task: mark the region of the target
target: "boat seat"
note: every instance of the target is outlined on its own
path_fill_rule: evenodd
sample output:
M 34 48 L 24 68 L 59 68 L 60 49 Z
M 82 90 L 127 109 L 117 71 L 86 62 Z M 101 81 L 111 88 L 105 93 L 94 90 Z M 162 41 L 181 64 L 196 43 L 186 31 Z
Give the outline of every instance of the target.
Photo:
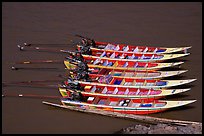
M 132 59 L 136 58 L 135 57 L 134 53 L 132 56 L 129 57 Z
M 137 95 L 140 93 L 140 89 L 138 88 L 136 93 L 134 94 Z
M 132 84 L 132 82 L 126 82 L 122 85 L 127 86 L 131 86 Z
M 155 53 L 156 53 L 158 49 L 159 48 L 154 48 L 156 49 L 152 52 Z
M 112 66 L 113 64 L 113 62 L 109 62 L 107 66 Z
M 111 106 L 116 106 L 118 102 L 116 101 L 112 101 L 108 104 Z
M 157 53 L 160 52 L 164 52 L 166 50 L 164 49 L 160 49 L 156 51 Z
M 134 56 L 133 60 L 134 59 L 138 59 L 138 56 Z
M 123 80 L 120 80 L 116 79 L 114 83 L 114 85 L 120 85 L 122 81 Z
M 101 65 L 106 66 L 108 65 L 108 61 L 107 60 Z
M 99 64 L 100 60 L 98 59 L 97 59 L 92 63 L 95 65 Z
M 121 67 L 127 67 L 128 66 L 128 62 L 127 62 Z
M 164 81 L 160 81 L 155 84 L 158 86 L 164 86 L 168 84 Z
M 150 59 L 152 59 L 150 60 L 154 59 L 154 54 L 153 54 Z
M 103 49 L 109 50 L 113 50 L 115 47 L 115 45 L 110 44 L 106 44 L 108 45 Z
M 132 103 L 131 107 L 139 107 L 140 103 Z
M 119 45 L 117 45 L 114 50 L 117 51 L 120 49 Z
M 153 91 L 154 90 L 150 91 L 150 93 L 148 94 L 153 95 L 157 95 L 161 93 L 162 91 L 161 90 Z
M 135 74 L 133 72 L 129 73 L 131 72 L 127 73 L 126 72 L 124 76 L 127 77 L 131 77 Z
M 145 103 L 147 104 L 144 103 L 139 106 L 141 107 L 151 107 L 153 105 L 150 103 Z
M 162 107 L 166 105 L 165 103 L 155 103 L 154 106 L 157 107 Z
M 142 73 L 138 72 L 137 74 L 136 72 L 136 77 L 144 77 L 145 73 Z
M 142 59 L 151 59 L 151 57 L 147 56 L 146 56 Z
M 121 73 L 114 73 L 113 76 L 121 76 L 123 74 Z
M 132 91 L 131 91 L 127 94 L 130 95 L 135 95 L 137 93 Z
M 155 83 L 146 83 L 146 86 L 154 86 Z
M 143 84 L 143 82 L 137 82 L 136 81 L 135 86 L 142 86 Z
M 117 94 L 120 95 L 124 95 L 125 92 L 123 91 L 118 91 Z
M 129 46 L 127 46 L 123 48 L 123 52 L 124 50 L 125 52 L 129 50 Z
M 129 89 L 127 88 L 124 94 L 125 95 L 127 95 L 129 93 Z
M 98 103 L 100 105 L 105 105 L 105 104 L 107 100 L 105 99 L 100 99 Z
M 115 52 L 111 54 L 110 58 L 115 58 Z
M 133 52 L 138 52 L 138 47 L 136 47 Z
M 105 87 L 101 93 L 105 94 L 108 90 L 107 91 L 107 87 Z
M 115 88 L 113 92 L 113 94 L 117 94 L 118 90 L 118 88 Z
M 94 93 L 96 89 L 96 85 L 95 87 L 94 85 L 90 92 Z
M 149 93 L 146 91 L 140 91 L 138 95 L 147 95 Z
M 105 51 L 99 56 L 101 57 L 105 57 L 106 56 L 106 52 Z

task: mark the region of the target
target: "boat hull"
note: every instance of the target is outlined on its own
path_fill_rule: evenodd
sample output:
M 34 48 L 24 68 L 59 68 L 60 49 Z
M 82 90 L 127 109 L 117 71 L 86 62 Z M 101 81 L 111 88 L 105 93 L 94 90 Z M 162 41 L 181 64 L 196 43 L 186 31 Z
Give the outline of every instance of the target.
M 140 64 L 143 66 L 139 66 L 135 67 L 138 63 L 131 64 L 131 66 L 127 67 L 123 67 L 122 64 L 124 65 L 128 63 L 123 62 L 122 61 L 120 65 L 118 62 L 114 62 L 113 66 L 107 66 L 101 65 L 91 64 L 87 63 L 88 67 L 91 68 L 99 68 L 103 69 L 103 68 L 107 69 L 118 70 L 130 70 L 134 71 L 135 69 L 135 71 L 144 70 L 157 70 L 168 67 L 171 67 L 183 64 L 185 62 L 181 62 L 167 63 L 142 63 L 142 62 L 138 64 Z M 67 60 L 64 61 L 64 65 L 65 65 L 67 69 L 74 69 L 78 66 L 77 65 L 69 64 L 71 63 Z
M 157 89 L 159 90 L 153 89 L 138 89 L 140 88 L 134 89 L 116 88 L 107 88 L 107 91 L 104 91 L 105 88 L 98 87 L 94 86 L 85 86 L 83 91 L 81 90 L 75 90 L 59 87 L 59 91 L 62 96 L 63 97 L 65 98 L 70 97 L 70 93 L 72 93 L 75 91 L 79 92 L 84 96 L 86 97 L 93 96 L 95 97 L 98 96 L 105 98 L 113 97 L 122 98 L 140 99 L 158 99 L 171 95 L 180 94 L 178 93 L 183 93 L 190 90 L 190 88 L 186 89 Z
M 173 108 L 182 106 L 195 102 L 196 100 L 177 101 L 173 101 L 157 100 L 146 100 L 142 99 L 138 100 L 132 99 L 118 99 L 120 98 L 107 99 L 96 97 L 94 97 L 89 100 L 86 101 L 88 102 L 75 101 L 64 99 L 61 100 L 62 104 L 66 106 L 76 106 L 81 108 L 90 109 L 88 108 L 95 109 L 100 109 L 106 111 L 114 112 L 118 112 L 126 114 L 149 114 L 156 113 Z

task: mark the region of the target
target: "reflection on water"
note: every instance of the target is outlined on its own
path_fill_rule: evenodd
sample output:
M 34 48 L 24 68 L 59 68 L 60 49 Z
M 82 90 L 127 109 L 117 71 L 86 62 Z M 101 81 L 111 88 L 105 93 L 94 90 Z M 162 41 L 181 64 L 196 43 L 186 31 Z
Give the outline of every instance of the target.
M 78 39 L 69 36 L 72 34 L 78 34 L 87 36 L 93 38 L 98 41 L 133 44 L 134 45 L 138 44 L 142 45 L 157 46 L 173 47 L 191 45 L 192 47 L 189 51 L 191 55 L 179 59 L 178 61 L 186 61 L 179 69 L 189 70 L 180 76 L 171 77 L 166 79 L 179 79 L 198 78 L 195 82 L 188 84 L 191 90 L 182 94 L 167 99 L 197 99 L 196 102 L 188 106 L 174 109 L 161 113 L 151 115 L 151 116 L 194 121 L 202 121 L 202 110 L 201 106 L 202 98 L 202 89 L 201 48 L 202 42 L 201 38 L 202 34 L 201 15 L 201 3 L 114 3 L 29 3 L 8 3 L 4 2 L 2 15 L 3 19 L 2 26 L 3 39 L 2 46 L 2 81 L 23 81 L 45 79 L 54 79 L 57 75 L 66 73 L 64 64 L 55 64 L 51 65 L 46 64 L 45 67 L 56 67 L 61 70 L 45 70 L 23 69 L 16 71 L 11 69 L 11 62 L 30 60 L 46 60 L 50 59 L 57 60 L 64 59 L 66 54 L 30 51 L 19 51 L 16 44 L 23 44 L 24 42 L 33 43 L 70 43 L 71 39 Z M 42 101 L 47 99 L 36 99 L 12 97 L 2 99 L 2 133 L 113 133 L 125 127 L 138 122 L 131 120 L 113 118 L 91 114 L 87 114 L 71 111 L 53 108 L 42 104 Z M 24 93 L 46 95 L 60 95 L 57 89 L 13 86 L 11 87 L 3 87 L 1 92 L 16 93 L 14 94 Z M 75 50 L 73 45 L 65 47 L 60 47 L 58 49 Z M 48 100 L 59 103 L 59 100 Z

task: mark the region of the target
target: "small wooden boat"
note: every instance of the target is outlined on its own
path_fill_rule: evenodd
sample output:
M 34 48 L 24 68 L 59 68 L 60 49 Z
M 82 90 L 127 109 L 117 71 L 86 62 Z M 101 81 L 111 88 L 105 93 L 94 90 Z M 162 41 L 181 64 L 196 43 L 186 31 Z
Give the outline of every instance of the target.
M 187 52 L 187 50 L 191 48 L 191 46 L 181 47 L 170 48 L 166 47 L 157 47 L 143 46 L 129 45 L 125 44 L 111 43 L 107 42 L 91 41 L 91 44 L 86 45 L 86 47 L 84 45 L 78 44 L 77 47 L 79 51 L 84 50 L 84 48 L 90 48 L 90 49 L 92 52 L 105 51 L 113 52 L 124 53 L 147 53 L 158 54 L 171 53 L 180 52 L 182 51 Z
M 135 88 L 165 88 L 177 86 L 182 85 L 189 83 L 190 83 L 196 80 L 196 79 L 177 80 L 170 80 L 152 79 L 131 79 L 123 78 L 113 77 L 111 75 L 105 76 L 103 76 L 99 78 L 92 78 L 91 81 L 87 81 L 77 80 L 71 81 L 70 77 L 65 83 L 67 85 L 74 82 L 78 83 L 82 86 L 86 86 L 88 85 L 93 86 L 95 85 L 109 87 L 118 87 Z
M 92 86 L 86 85 L 83 90 L 69 89 L 71 88 L 61 86 L 60 88 L 59 86 L 59 90 L 62 96 L 66 98 L 71 96 L 70 92 L 71 93 L 75 92 L 73 91 L 79 92 L 84 96 L 93 96 L 112 97 L 128 98 L 135 99 L 158 99 L 167 96 L 182 93 L 187 91 L 191 89 L 190 88 L 186 89 L 153 89 L 135 88 L 116 87 L 112 87 L 96 86 Z
M 144 62 L 130 62 L 121 60 L 119 61 L 113 60 L 109 60 L 102 58 L 98 59 L 89 57 L 84 57 L 85 61 L 89 68 L 102 68 L 116 70 L 114 69 L 123 70 L 136 70 L 134 71 L 143 70 L 156 70 L 168 67 L 172 67 L 174 66 L 183 64 L 185 62 L 180 62 L 166 63 L 162 63 Z M 67 69 L 73 69 L 77 67 L 78 62 L 70 63 L 70 60 L 65 60 L 64 63 Z
M 83 101 L 72 100 L 68 98 L 61 99 L 61 103 L 65 106 L 74 106 L 82 108 L 99 109 L 112 112 L 118 112 L 126 114 L 149 114 L 161 112 L 169 109 L 172 108 L 183 106 L 195 102 L 196 100 L 175 101 L 171 101 L 154 99 L 131 99 L 127 98 L 109 97 L 102 97 L 96 96 L 98 97 L 94 97 L 90 96 L 92 97 L 87 97 L 86 101 L 83 102 Z
M 96 78 L 102 76 L 108 75 L 112 75 L 114 77 L 119 77 L 133 79 L 151 79 L 149 78 L 156 79 L 161 79 L 161 78 L 173 76 L 181 74 L 187 72 L 188 70 L 171 71 L 157 71 L 151 70 L 147 71 L 143 70 L 139 71 L 120 70 L 103 69 L 89 69 L 90 72 L 88 73 L 89 77 L 94 77 Z
M 130 61 L 145 62 L 164 62 L 162 61 L 178 58 L 183 57 L 188 55 L 191 53 L 177 54 L 158 54 L 142 53 L 126 53 L 107 51 L 95 51 L 94 53 L 93 51 L 91 55 L 88 55 L 82 54 L 83 57 L 89 57 L 99 59 L 101 58 L 109 60 L 124 60 L 130 62 Z

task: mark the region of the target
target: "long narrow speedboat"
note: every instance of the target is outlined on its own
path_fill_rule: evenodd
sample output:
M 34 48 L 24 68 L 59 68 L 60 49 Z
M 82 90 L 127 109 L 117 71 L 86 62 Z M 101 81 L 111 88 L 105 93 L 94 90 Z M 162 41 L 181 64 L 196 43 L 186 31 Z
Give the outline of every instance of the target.
M 79 90 L 73 89 L 66 87 L 62 87 L 64 86 L 59 87 L 59 90 L 62 96 L 66 98 L 69 97 L 71 97 L 71 93 L 72 93 L 75 91 L 79 92 L 84 96 L 101 96 L 105 98 L 110 97 L 130 98 L 133 99 L 158 99 L 167 96 L 182 93 L 187 91 L 191 89 L 190 88 L 186 89 L 153 89 L 135 88 L 116 87 L 110 87 L 98 86 L 96 85 L 92 86 L 86 85 L 83 90 Z
M 78 83 L 82 86 L 91 85 L 96 85 L 110 87 L 118 87 L 135 88 L 165 88 L 177 86 L 182 85 L 189 83 L 190 83 L 196 80 L 196 79 L 177 80 L 170 80 L 152 79 L 129 79 L 125 78 L 113 77 L 111 75 L 105 76 L 103 76 L 99 78 L 92 78 L 91 81 L 76 80 L 72 81 L 69 79 L 64 83 L 67 85 L 70 83 L 74 83 L 74 82 Z
M 185 62 L 180 62 L 166 63 L 162 63 L 144 62 L 130 62 L 121 60 L 119 61 L 113 60 L 109 60 L 102 58 L 99 59 L 95 58 L 88 57 L 84 57 L 85 62 L 88 66 L 90 68 L 103 68 L 115 70 L 115 69 L 122 70 L 157 70 L 162 68 L 171 67 L 178 65 L 180 65 L 184 63 Z M 65 60 L 64 63 L 66 67 L 66 68 L 71 69 L 75 68 L 78 66 L 71 64 L 69 60 Z
M 182 51 L 187 52 L 187 50 L 191 48 L 191 46 L 181 47 L 170 48 L 166 47 L 158 47 L 142 46 L 130 45 L 124 44 L 110 43 L 106 42 L 92 41 L 94 42 L 93 46 L 88 46 L 91 50 L 92 52 L 103 51 L 115 52 L 122 53 L 151 53 L 155 54 L 168 53 L 173 53 Z M 78 50 L 84 50 L 81 48 L 84 48 L 84 45 L 82 45 L 78 44 L 77 46 Z
M 115 112 L 119 112 L 125 114 L 150 114 L 160 112 L 173 108 L 183 106 L 194 102 L 197 100 L 190 100 L 176 101 L 172 101 L 149 99 L 137 99 L 119 98 L 117 97 L 107 98 L 96 96 L 98 97 L 93 97 L 91 96 L 90 98 L 89 96 L 85 102 L 81 101 L 73 100 L 67 98 L 61 99 L 62 104 L 65 106 L 74 106 L 87 108 L 94 109 L 100 109 L 106 111 Z
M 170 71 L 159 71 L 151 70 L 147 71 L 143 70 L 139 71 L 120 70 L 103 69 L 89 69 L 90 72 L 88 73 L 89 77 L 94 77 L 96 78 L 102 76 L 109 75 L 109 74 L 113 76 L 114 77 L 119 77 L 133 79 L 151 79 L 149 78 L 156 79 L 161 79 L 161 78 L 173 76 L 181 74 L 185 72 L 187 72 L 187 70 Z
M 142 53 L 126 53 L 107 51 L 95 51 L 94 53 L 93 51 L 91 55 L 82 54 L 83 57 L 89 57 L 99 59 L 99 58 L 103 58 L 109 60 L 124 60 L 130 62 L 130 61 L 145 62 L 164 62 L 162 61 L 178 58 L 183 57 L 188 55 L 191 53 L 175 54 L 158 54 Z

